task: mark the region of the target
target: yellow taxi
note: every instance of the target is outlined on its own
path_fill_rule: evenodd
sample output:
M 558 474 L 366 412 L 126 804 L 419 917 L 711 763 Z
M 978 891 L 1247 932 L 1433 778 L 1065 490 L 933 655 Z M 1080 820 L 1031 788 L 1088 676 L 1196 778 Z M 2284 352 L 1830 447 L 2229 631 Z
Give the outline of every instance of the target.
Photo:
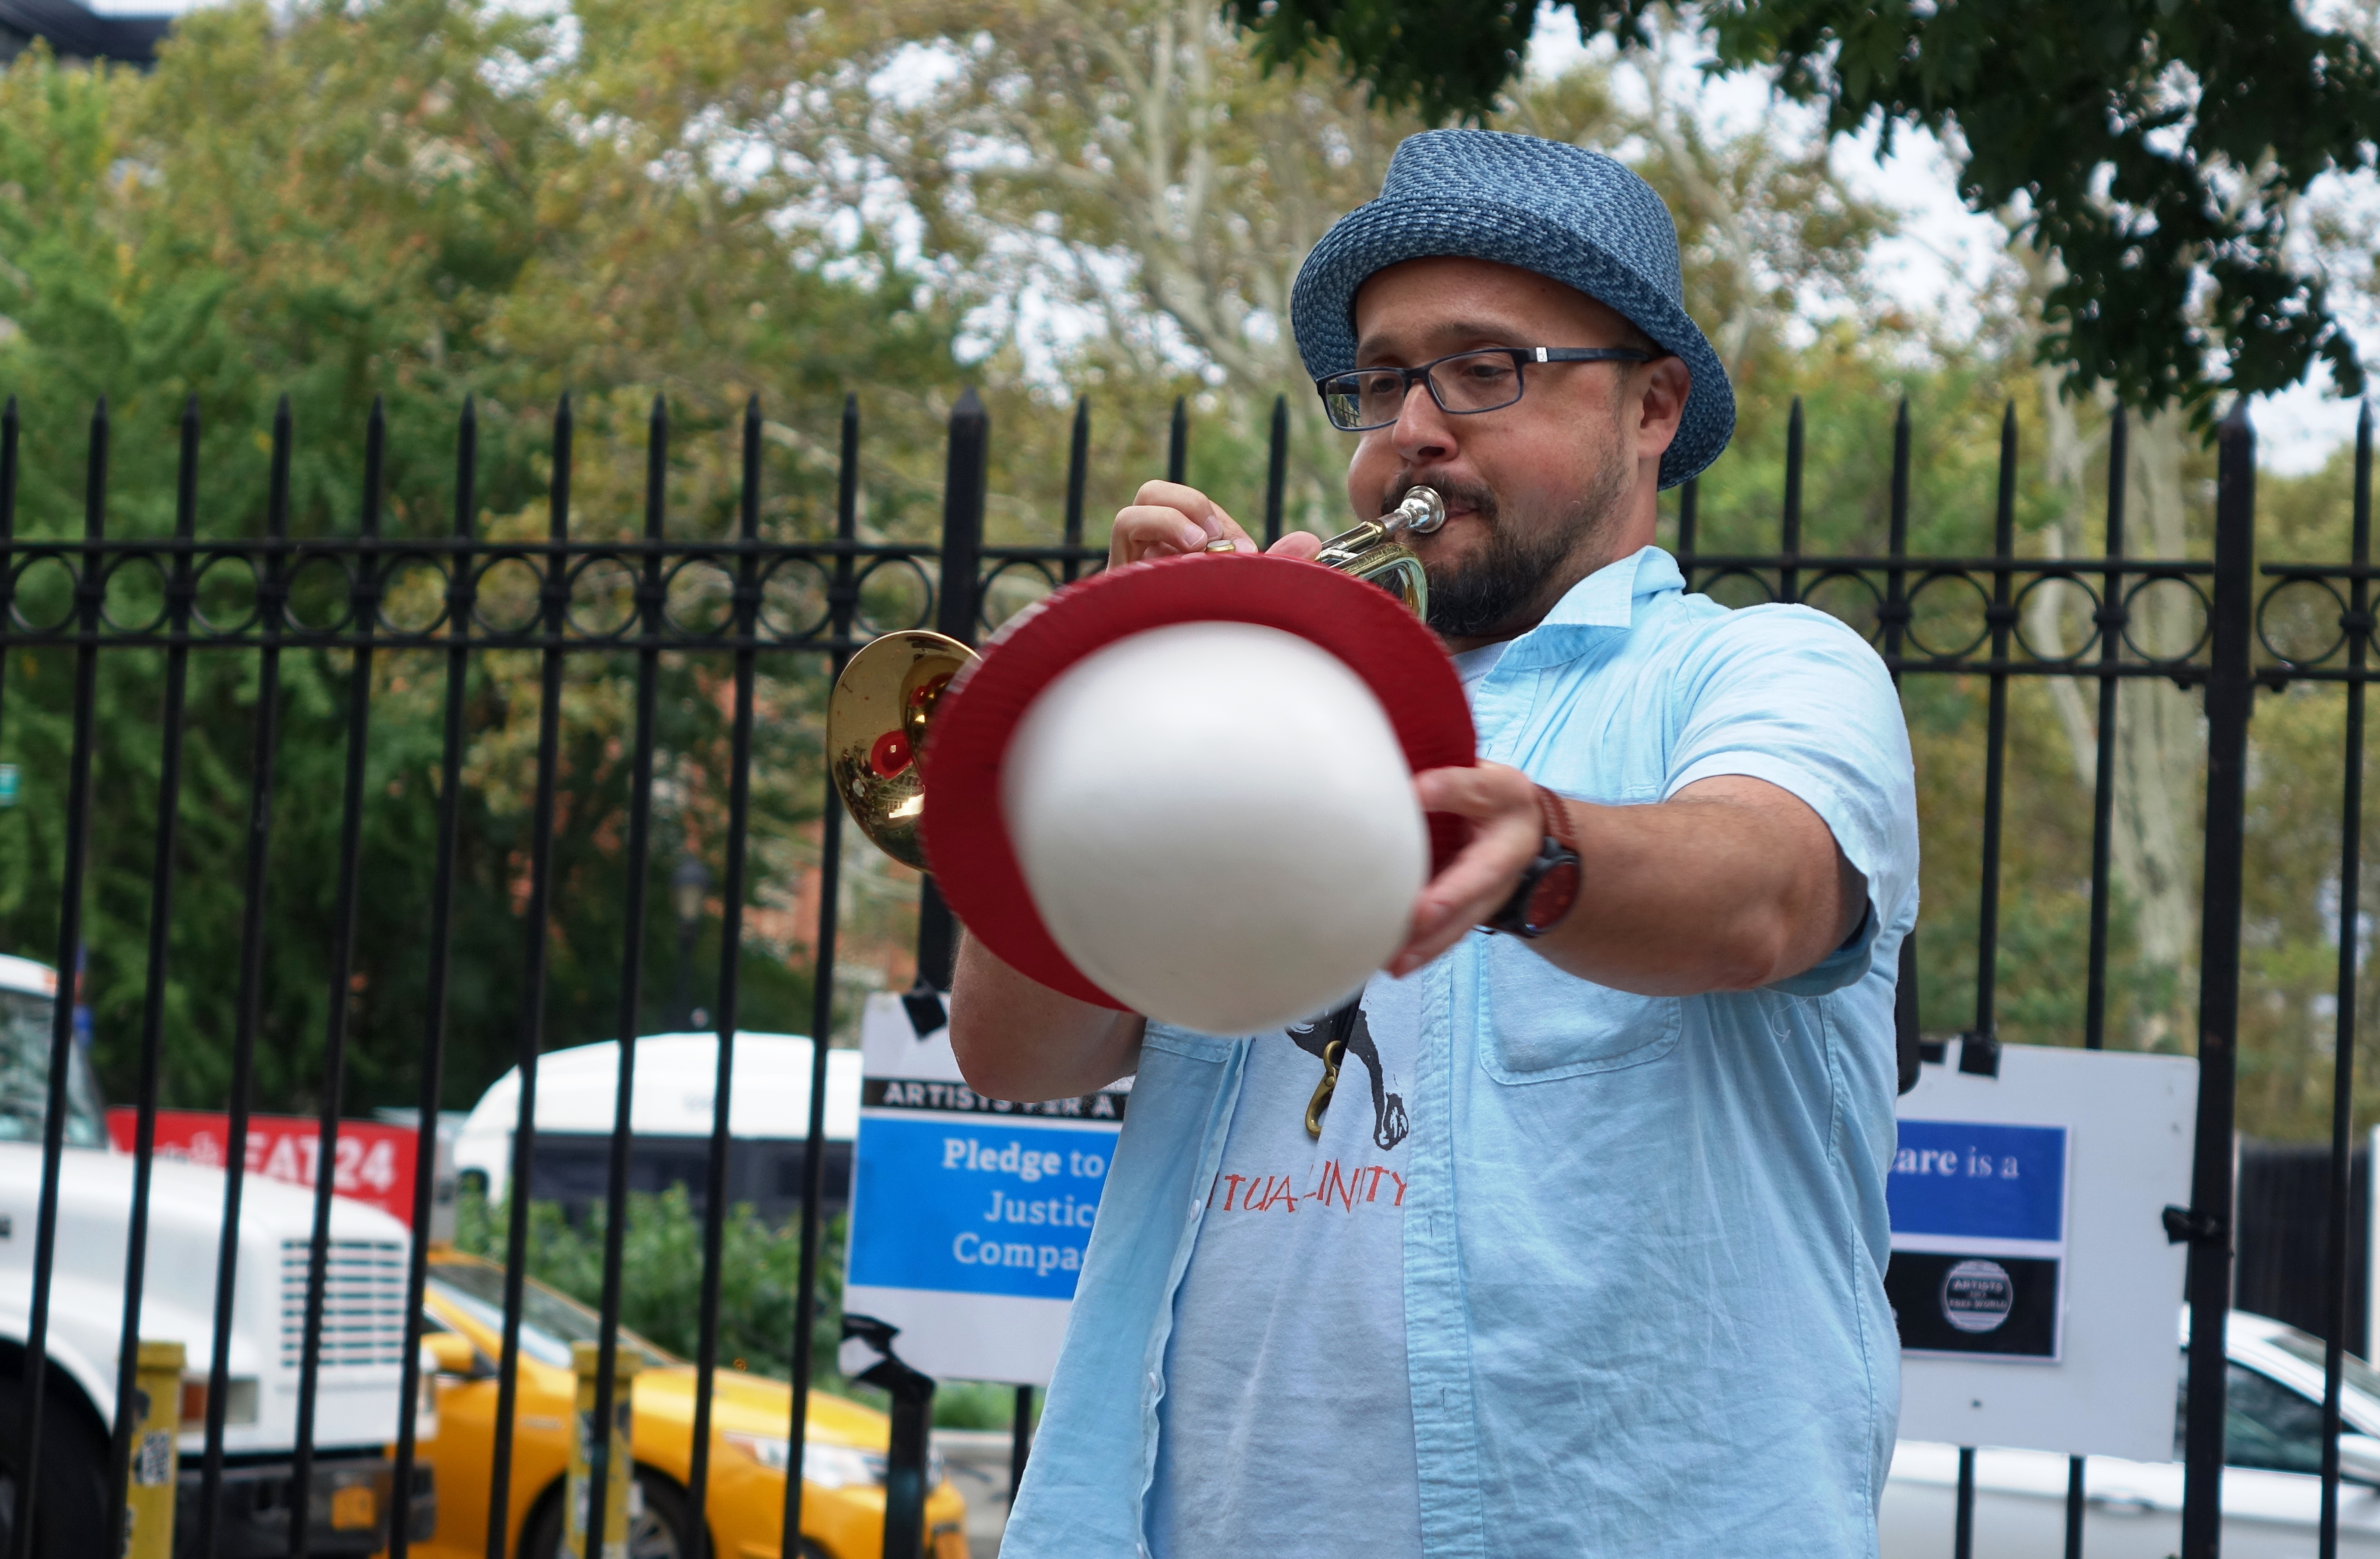
M 881 1554 L 888 1418 L 861 1405 L 814 1390 L 800 1468 L 805 1480 L 799 1548 L 786 1554 L 781 1546 L 791 1389 L 788 1383 L 722 1368 L 714 1376 L 709 1505 L 711 1555 L 731 1559 L 876 1559 Z M 433 1467 L 438 1495 L 435 1537 L 411 1550 L 426 1559 L 484 1559 L 503 1323 L 504 1268 L 460 1253 L 434 1248 L 430 1259 L 424 1343 L 439 1364 L 438 1431 L 422 1455 Z M 576 1384 L 571 1367 L 572 1343 L 598 1339 L 599 1316 L 584 1305 L 531 1281 L 525 1284 L 507 1536 L 515 1559 L 554 1559 L 562 1553 L 563 1495 Z M 692 1514 L 687 1500 L 696 1368 L 623 1330 L 619 1346 L 640 1358 L 633 1390 L 634 1485 L 629 1549 L 634 1559 L 676 1559 L 691 1553 Z M 929 1470 L 926 1554 L 931 1559 L 967 1559 L 964 1499 L 947 1480 L 938 1455 Z

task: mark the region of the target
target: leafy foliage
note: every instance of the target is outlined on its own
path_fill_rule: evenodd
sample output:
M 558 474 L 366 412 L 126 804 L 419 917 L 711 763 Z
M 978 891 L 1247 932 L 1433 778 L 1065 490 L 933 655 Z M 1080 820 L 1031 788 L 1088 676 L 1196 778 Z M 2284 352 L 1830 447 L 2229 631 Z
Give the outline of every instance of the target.
M 1993 5 L 1859 4 L 1854 0 L 1718 0 L 1705 12 L 1716 53 L 1711 69 L 1771 66 L 1782 93 L 1823 106 L 1831 133 L 1917 126 L 1963 148 L 1961 195 L 1979 213 L 2016 205 L 2028 238 L 2058 253 L 2068 274 L 2048 297 L 2040 349 L 2079 390 L 2107 384 L 2127 405 L 2204 407 L 2218 392 L 2256 395 L 2298 382 L 2319 359 L 2342 395 L 2361 394 L 2364 371 L 2332 307 L 2325 273 L 2291 218 L 2293 205 L 2324 175 L 2372 168 L 2380 130 L 2380 59 L 2355 35 L 2313 26 L 2289 0 L 2017 0 Z M 1415 106 L 1426 119 L 1488 116 L 1515 86 L 1536 9 L 1514 1 L 1474 7 L 1427 0 L 1225 0 L 1267 64 L 1302 66 L 1327 47 L 1386 104 Z M 1582 30 L 1642 43 L 1657 8 L 1647 0 L 1574 0 Z
M 373 6 L 209 6 L 183 18 L 152 74 L 56 65 L 36 48 L 0 76 L 0 371 L 24 412 L 19 537 L 79 533 L 85 499 L 85 418 L 104 396 L 114 439 L 104 516 L 109 535 L 161 536 L 172 524 L 176 420 L 188 402 L 202 419 L 199 534 L 259 534 L 273 408 L 285 395 L 296 429 L 291 524 L 298 536 L 351 531 L 360 508 L 361 430 L 375 400 L 389 420 L 384 526 L 396 534 L 443 533 L 453 525 L 455 417 L 475 395 L 480 427 L 476 530 L 492 538 L 543 531 L 548 420 L 564 387 L 594 383 L 578 400 L 575 533 L 623 535 L 640 525 L 645 411 L 659 390 L 673 409 L 670 531 L 710 537 L 732 524 L 741 403 L 763 396 L 767 531 L 817 536 L 831 521 L 832 425 L 846 388 L 860 387 L 933 443 L 930 398 L 952 376 L 950 316 L 897 271 L 832 280 L 801 233 L 761 220 L 770 195 L 689 165 L 672 145 L 693 110 L 672 38 L 593 11 L 580 50 L 559 47 L 557 25 L 498 6 L 389 0 Z M 257 1103 L 316 1107 L 331 1003 L 349 1004 L 348 1109 L 408 1099 L 429 1015 L 422 1005 L 444 683 L 433 657 L 385 652 L 375 663 L 366 748 L 358 969 L 347 991 L 331 993 L 327 968 L 352 674 L 344 652 L 283 656 Z M 534 656 L 480 655 L 468 688 L 446 1100 L 468 1104 L 516 1053 L 539 688 Z M 626 927 L 620 889 L 632 661 L 572 656 L 556 774 L 555 919 L 544 1023 L 549 1043 L 577 1043 L 615 1031 L 624 948 L 639 940 L 646 971 L 638 1025 L 660 1029 L 679 961 L 664 915 Z M 218 1107 L 227 1089 L 257 693 L 255 656 L 199 653 L 191 664 L 164 1083 L 167 1102 Z M 101 676 L 85 980 L 103 1080 L 124 1097 L 138 1037 L 163 695 L 162 657 L 110 652 Z M 25 803 L 0 815 L 0 948 L 52 960 L 70 740 L 71 654 L 26 649 L 9 653 L 0 755 L 25 773 Z M 815 745 L 822 667 L 806 658 L 771 663 L 760 679 L 754 820 L 755 910 L 791 906 L 822 793 Z M 653 905 L 680 848 L 717 859 L 726 796 L 725 664 L 674 654 L 662 668 Z M 809 974 L 764 933 L 741 951 L 744 1026 L 798 1031 L 810 1026 Z M 867 480 L 870 517 L 897 527 L 922 510 L 926 484 L 895 463 Z M 613 116 L 596 61 L 651 91 L 675 82 L 679 112 Z M 35 563 L 18 579 L 18 607 L 36 623 L 67 610 L 65 570 Z M 137 567 L 112 581 L 108 610 L 121 622 L 152 615 L 160 581 Z M 225 622 L 248 612 L 254 585 L 223 568 L 201 582 L 200 609 Z M 344 583 L 317 567 L 295 580 L 300 616 L 323 621 L 344 610 Z M 393 579 L 391 618 L 435 619 L 433 580 Z M 719 962 L 714 917 L 693 952 L 692 998 L 704 1005 Z M 498 568 L 482 585 L 492 620 L 518 608 L 516 577 Z M 625 581 L 596 573 L 573 609 L 616 607 Z

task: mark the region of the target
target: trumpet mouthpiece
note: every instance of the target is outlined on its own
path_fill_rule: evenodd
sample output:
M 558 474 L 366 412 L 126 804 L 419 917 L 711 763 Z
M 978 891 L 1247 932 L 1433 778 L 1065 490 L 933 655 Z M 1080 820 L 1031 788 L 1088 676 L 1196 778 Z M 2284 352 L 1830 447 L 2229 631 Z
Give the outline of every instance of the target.
M 1433 532 L 1442 526 L 1447 516 L 1442 495 L 1433 488 L 1416 485 L 1408 491 L 1391 518 L 1388 527 L 1390 530 L 1406 530 L 1422 534 Z

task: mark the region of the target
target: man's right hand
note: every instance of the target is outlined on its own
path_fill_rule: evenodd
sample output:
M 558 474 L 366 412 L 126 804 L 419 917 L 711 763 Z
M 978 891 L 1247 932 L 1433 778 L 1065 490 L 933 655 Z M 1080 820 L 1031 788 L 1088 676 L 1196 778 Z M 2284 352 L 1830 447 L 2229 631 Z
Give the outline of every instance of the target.
M 1236 552 L 1257 553 L 1259 546 L 1221 506 L 1196 489 L 1171 481 L 1152 481 L 1142 485 L 1133 504 L 1117 512 L 1111 536 L 1110 566 L 1158 557 L 1203 552 L 1213 541 L 1229 540 Z M 1274 555 L 1311 558 L 1320 550 L 1320 539 L 1303 530 L 1287 533 L 1267 550 Z

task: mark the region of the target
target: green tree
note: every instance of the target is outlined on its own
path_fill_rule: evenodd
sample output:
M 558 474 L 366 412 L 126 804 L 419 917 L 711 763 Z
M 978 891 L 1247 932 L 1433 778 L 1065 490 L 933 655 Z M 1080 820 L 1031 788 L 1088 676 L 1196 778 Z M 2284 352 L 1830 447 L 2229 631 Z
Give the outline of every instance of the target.
M 108 532 L 156 536 L 171 527 L 176 418 L 193 397 L 206 428 L 199 476 L 201 536 L 259 532 L 273 407 L 286 394 L 297 431 L 291 522 L 299 535 L 353 531 L 367 412 L 382 401 L 389 428 L 385 529 L 443 534 L 452 524 L 454 420 L 467 394 L 479 397 L 479 532 L 496 538 L 542 530 L 547 432 L 556 396 L 579 384 L 576 532 L 625 535 L 641 526 L 644 413 L 658 390 L 674 409 L 671 532 L 715 537 L 733 524 L 742 402 L 758 393 L 767 407 L 764 523 L 773 536 L 819 536 L 832 524 L 833 421 L 847 386 L 891 413 L 896 435 L 931 423 L 911 410 L 952 378 L 953 316 L 897 267 L 840 277 L 729 170 L 688 170 L 669 139 L 681 120 L 610 116 L 587 52 L 557 48 L 557 25 L 495 7 L 395 0 L 366 6 L 216 6 L 187 18 L 151 74 L 59 66 L 36 49 L 0 77 L 0 371 L 25 416 L 20 538 L 80 531 L 85 418 L 105 395 L 114 431 Z M 427 1017 L 421 1007 L 443 679 L 429 658 L 389 652 L 377 660 L 364 797 L 361 901 L 346 1107 L 407 1099 Z M 258 1102 L 307 1109 L 318 1103 L 349 674 L 344 652 L 285 655 Z M 167 1100 L 219 1105 L 227 1081 L 256 679 L 252 653 L 193 656 L 167 1044 Z M 512 1061 L 523 1002 L 518 891 L 527 869 L 537 688 L 533 667 L 493 654 L 474 668 L 458 868 L 448 1100 L 465 1104 Z M 629 662 L 574 654 L 560 766 L 548 1043 L 608 1036 L 618 995 Z M 162 689 L 160 657 L 110 651 L 102 678 L 87 959 L 102 1073 L 119 1098 L 128 1088 L 143 974 Z M 54 957 L 72 657 L 48 649 L 10 652 L 0 751 L 27 773 L 26 803 L 0 816 L 0 946 Z M 761 679 L 755 802 L 756 904 L 788 895 L 820 805 L 818 656 L 771 658 Z M 662 796 L 650 886 L 654 904 L 680 844 L 716 858 L 725 827 L 724 663 L 673 654 L 662 669 Z M 808 974 L 758 940 L 743 952 L 744 1022 L 755 1029 L 808 1027 Z M 870 513 L 899 527 L 927 523 L 926 460 L 896 457 L 869 472 Z M 603 44 L 635 50 L 625 80 L 673 81 L 672 39 L 633 29 Z M 674 972 L 671 929 L 660 914 L 644 929 L 648 1029 Z M 37 563 L 19 579 L 18 610 L 39 623 L 65 610 L 65 569 Z M 391 579 L 392 621 L 433 620 L 437 583 L 419 569 Z M 202 582 L 201 608 L 225 621 L 248 611 L 253 583 L 221 568 Z M 159 580 L 135 567 L 111 582 L 110 613 L 128 622 L 154 608 Z M 573 605 L 600 617 L 625 601 L 625 577 L 593 570 Z M 340 585 L 316 569 L 295 582 L 308 621 L 339 606 Z M 487 615 L 504 616 L 518 579 L 501 568 L 486 579 Z M 789 576 L 768 610 L 805 611 L 804 585 Z M 716 930 L 706 933 L 698 1001 L 717 963 Z
M 2127 405 L 2203 407 L 2218 392 L 2262 394 L 2298 382 L 2319 359 L 2342 394 L 2361 394 L 2363 369 L 2331 305 L 2325 269 L 2294 207 L 2327 174 L 2372 169 L 2380 125 L 2380 61 L 2353 32 L 2314 25 L 2290 0 L 2006 0 L 1991 5 L 1857 4 L 1854 0 L 1719 0 L 1702 10 L 1718 69 L 1769 68 L 1785 96 L 1822 106 L 1831 133 L 1923 128 L 1961 151 L 1961 197 L 1982 213 L 2015 207 L 2027 238 L 2058 255 L 2068 274 L 2046 296 L 2042 351 L 2077 389 L 2107 383 Z M 1534 5 L 1447 6 L 1433 0 L 1224 0 L 1266 65 L 1300 67 L 1327 54 L 1387 105 L 1413 107 L 1430 121 L 1491 116 L 1516 81 L 1537 12 Z M 1584 33 L 1609 32 L 1624 45 L 1651 43 L 1663 0 L 1574 0 Z

